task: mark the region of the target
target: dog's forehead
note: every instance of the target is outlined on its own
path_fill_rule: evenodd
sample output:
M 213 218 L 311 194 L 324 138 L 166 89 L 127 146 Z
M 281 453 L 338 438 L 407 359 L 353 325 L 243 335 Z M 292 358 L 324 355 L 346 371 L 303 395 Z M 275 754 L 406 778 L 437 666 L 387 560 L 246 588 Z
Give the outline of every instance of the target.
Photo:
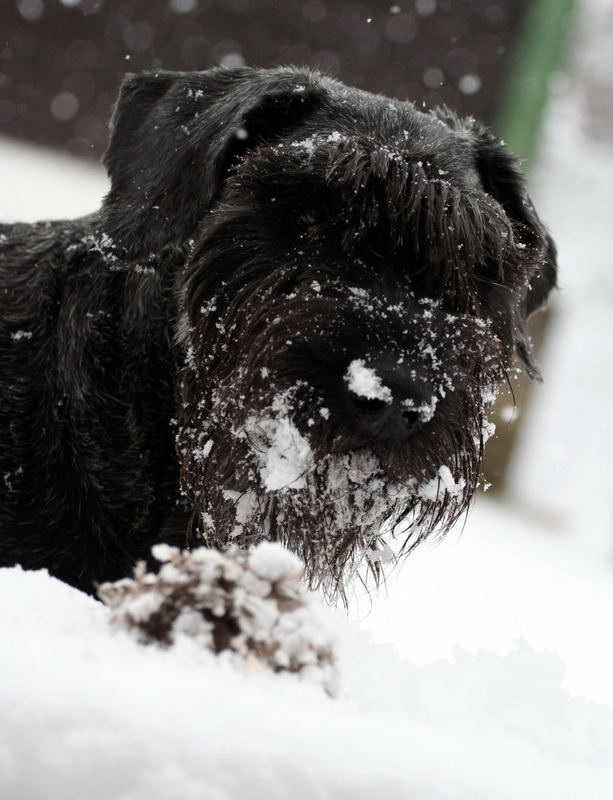
M 477 188 L 480 183 L 476 164 L 475 143 L 468 130 L 451 127 L 433 113 L 420 111 L 411 103 L 347 88 L 328 96 L 325 101 L 303 124 L 299 130 L 287 134 L 283 143 L 285 148 L 312 158 L 317 154 L 336 150 L 362 152 L 382 164 L 392 163 L 423 166 L 427 173 L 437 179 L 444 177 L 451 182 L 464 188 Z

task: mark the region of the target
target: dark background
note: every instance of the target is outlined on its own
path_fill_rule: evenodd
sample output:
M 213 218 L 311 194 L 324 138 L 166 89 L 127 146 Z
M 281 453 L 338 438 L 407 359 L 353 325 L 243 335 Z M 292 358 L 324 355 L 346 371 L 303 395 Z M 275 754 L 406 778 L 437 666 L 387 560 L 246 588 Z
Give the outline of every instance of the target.
M 221 64 L 270 66 L 291 63 L 314 66 L 361 88 L 423 103 L 428 107 L 443 103 L 492 123 L 505 96 L 504 88 L 525 5 L 524 0 L 408 0 L 400 3 L 333 0 L 71 0 L 0 0 L 0 132 L 62 149 L 73 154 L 98 159 L 105 148 L 109 115 L 123 73 L 154 68 L 197 70 Z

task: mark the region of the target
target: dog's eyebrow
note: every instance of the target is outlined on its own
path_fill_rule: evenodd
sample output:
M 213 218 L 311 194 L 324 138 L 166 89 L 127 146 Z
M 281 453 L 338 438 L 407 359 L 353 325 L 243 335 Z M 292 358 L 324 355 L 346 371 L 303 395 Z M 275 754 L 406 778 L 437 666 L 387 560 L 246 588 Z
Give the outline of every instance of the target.
M 473 189 L 454 185 L 447 174 L 425 155 L 416 159 L 384 145 L 374 146 L 373 142 L 345 137 L 319 150 L 314 144 L 309 153 L 309 164 L 323 169 L 327 183 L 349 193 L 356 218 L 370 226 L 377 225 L 384 216 L 392 239 L 406 240 L 408 233 L 417 246 L 425 241 L 438 260 L 446 262 L 451 270 L 458 261 L 470 266 L 483 259 L 498 254 L 504 261 L 504 253 L 514 242 L 514 228 L 503 209 L 495 199 Z M 309 141 L 312 145 L 317 137 L 310 137 Z

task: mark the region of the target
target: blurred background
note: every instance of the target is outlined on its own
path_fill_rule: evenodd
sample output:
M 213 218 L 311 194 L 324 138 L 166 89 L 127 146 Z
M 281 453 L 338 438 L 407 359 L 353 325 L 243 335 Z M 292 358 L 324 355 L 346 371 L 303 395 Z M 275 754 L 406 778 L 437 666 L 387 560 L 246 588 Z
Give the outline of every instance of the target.
M 0 108 L 0 125 L 11 135 L 56 147 L 64 152 L 96 159 L 103 151 L 107 136 L 107 120 L 123 72 L 157 68 L 197 70 L 216 65 L 235 66 L 245 64 L 267 66 L 291 63 L 315 67 L 365 89 L 432 105 L 444 102 L 492 122 L 499 112 L 502 100 L 500 90 L 506 81 L 524 15 L 525 0 L 500 0 L 494 2 L 467 0 L 418 0 L 396 6 L 380 2 L 357 3 L 346 0 L 86 0 L 19 0 L 0 4 L 2 40 L 1 58 L 3 99 Z
M 29 219 L 78 215 L 96 209 L 106 189 L 106 177 L 97 165 L 107 140 L 108 119 L 123 74 L 150 68 L 195 70 L 217 65 L 309 64 L 358 87 L 412 101 L 427 108 L 443 103 L 487 121 L 524 161 L 536 207 L 559 245 L 561 284 L 548 312 L 535 319 L 532 330 L 546 384 L 532 385 L 518 375 L 495 409 L 496 438 L 489 443 L 484 485 L 493 484 L 468 517 L 461 543 L 453 533 L 441 547 L 416 553 L 388 583 L 389 597 L 378 599 L 364 624 L 418 661 L 449 654 L 458 641 L 463 647 L 505 649 L 517 635 L 561 654 L 567 664 L 569 686 L 580 693 L 613 701 L 613 644 L 611 618 L 613 611 L 613 401 L 612 356 L 613 266 L 608 234 L 613 216 L 613 0 L 405 0 L 395 4 L 363 0 L 1 0 L 0 9 L 0 219 Z

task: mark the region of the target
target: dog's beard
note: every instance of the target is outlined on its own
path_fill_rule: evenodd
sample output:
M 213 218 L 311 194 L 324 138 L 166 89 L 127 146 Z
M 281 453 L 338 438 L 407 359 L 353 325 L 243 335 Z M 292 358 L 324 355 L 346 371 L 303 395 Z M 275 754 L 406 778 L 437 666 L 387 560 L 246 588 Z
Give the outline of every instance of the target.
M 303 558 L 309 583 L 332 596 L 342 594 L 350 579 L 363 565 L 376 582 L 381 576 L 383 565 L 397 554 L 406 553 L 432 532 L 447 530 L 465 510 L 477 485 L 484 435 L 477 425 L 470 431 L 462 449 L 450 454 L 442 464 L 437 462 L 438 453 L 421 454 L 422 469 L 411 469 L 408 455 L 402 471 L 400 453 L 388 464 L 370 447 L 317 456 L 309 436 L 299 431 L 282 403 L 275 403 L 264 416 L 248 418 L 243 428 L 225 428 L 215 423 L 206 431 L 193 455 L 197 469 L 196 525 L 206 544 L 224 549 L 231 543 L 246 548 L 263 539 L 279 541 Z M 398 546 L 392 549 L 388 540 L 396 540 Z
M 483 418 L 493 395 L 494 375 L 481 374 L 461 389 L 459 367 L 446 362 L 431 403 L 421 411 L 423 423 L 406 442 L 358 442 L 348 428 L 329 422 L 330 411 L 319 389 L 300 379 L 287 386 L 287 367 L 284 381 L 275 386 L 274 369 L 261 365 L 275 363 L 263 350 L 261 362 L 250 354 L 229 370 L 218 366 L 208 374 L 206 399 L 201 396 L 180 437 L 184 465 L 183 480 L 194 507 L 193 528 L 207 545 L 224 548 L 231 544 L 246 548 L 263 539 L 279 541 L 304 558 L 308 582 L 332 597 L 342 594 L 353 575 L 380 580 L 385 563 L 409 551 L 431 533 L 447 531 L 467 507 L 478 483 L 483 446 L 488 431 Z M 470 339 L 462 328 L 462 351 L 465 358 Z M 473 349 L 483 356 L 482 348 L 473 339 Z M 447 349 L 452 338 L 447 331 Z M 482 340 L 491 341 L 488 331 Z

